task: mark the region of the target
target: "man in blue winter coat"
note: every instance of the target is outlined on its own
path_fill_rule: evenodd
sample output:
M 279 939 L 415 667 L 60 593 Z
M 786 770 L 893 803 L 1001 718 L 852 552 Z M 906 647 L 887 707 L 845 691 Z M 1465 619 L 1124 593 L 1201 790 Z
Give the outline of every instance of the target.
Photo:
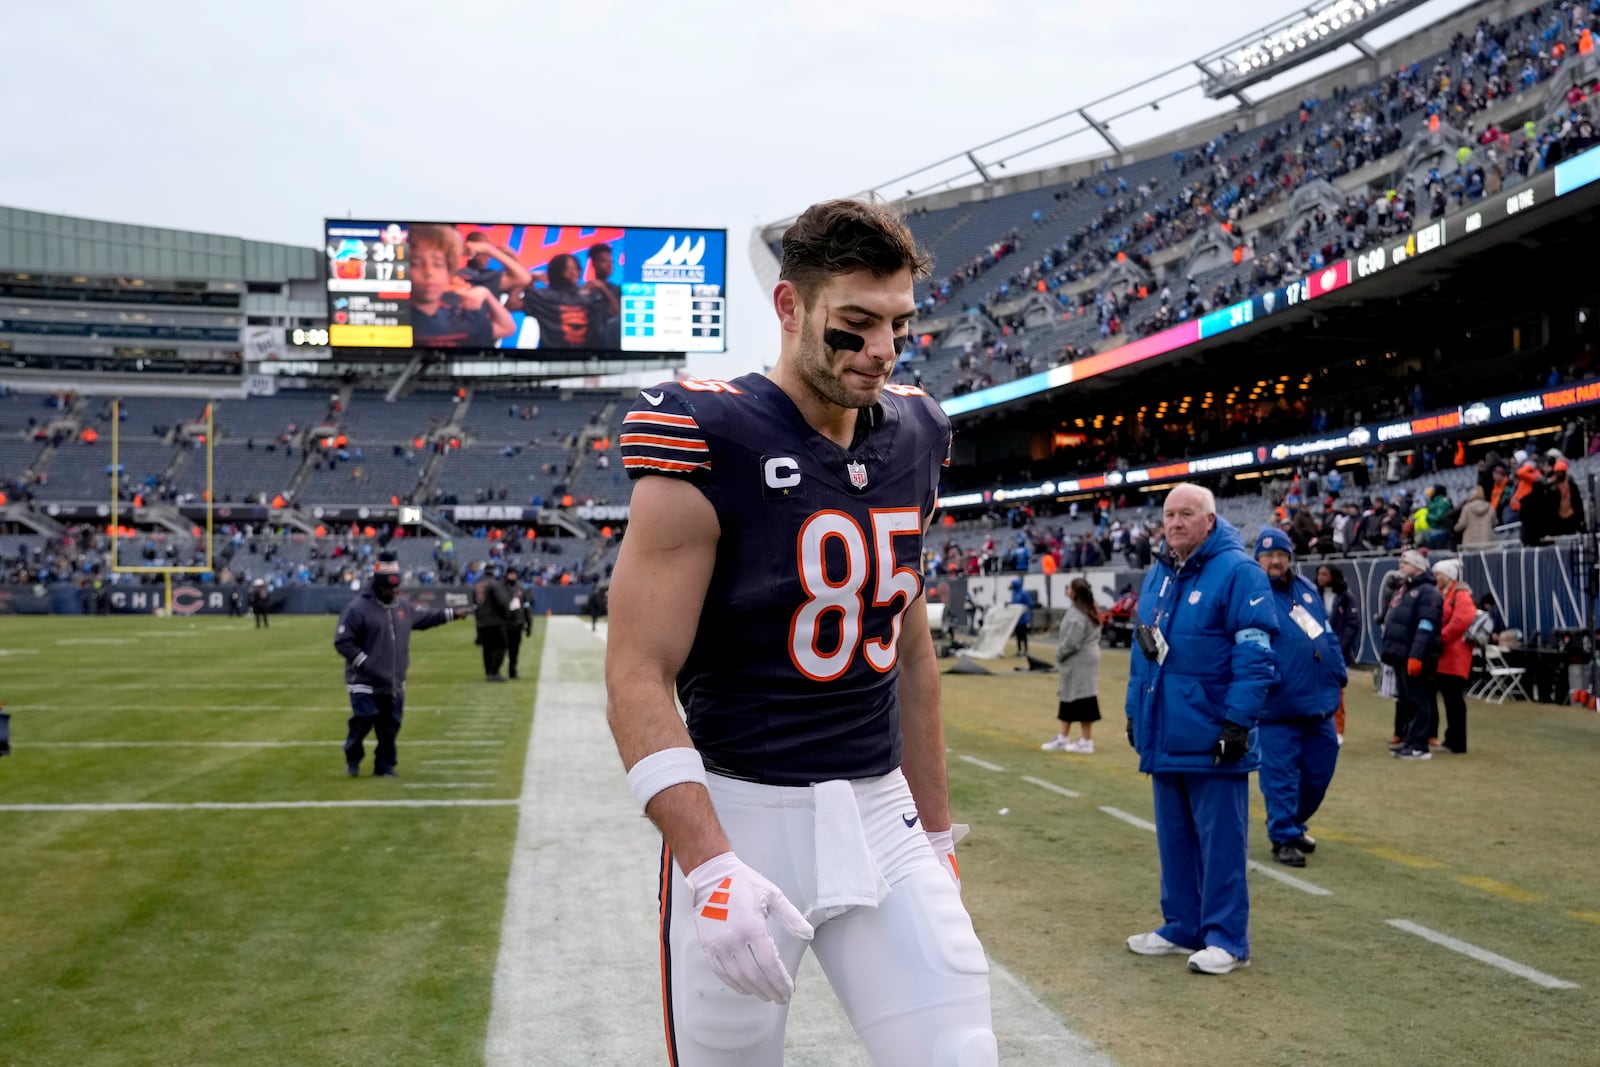
M 1214 496 L 1203 487 L 1183 483 L 1169 493 L 1164 506 L 1165 548 L 1146 576 L 1139 602 L 1126 705 L 1129 739 L 1140 755 L 1140 770 L 1152 776 L 1161 878 L 1162 927 L 1127 939 L 1129 950 L 1141 955 L 1187 954 L 1189 968 L 1198 973 L 1225 974 L 1249 964 L 1247 863 L 1248 775 L 1260 762 L 1253 731 L 1275 676 L 1272 642 L 1279 625 L 1266 575 L 1251 559 L 1236 529 L 1215 514 Z
M 1268 527 L 1256 539 L 1255 555 L 1271 584 L 1279 629 L 1273 644 L 1279 680 L 1268 693 L 1258 729 L 1261 757 L 1259 783 L 1267 810 L 1267 827 L 1275 861 L 1300 868 L 1317 845 L 1305 826 L 1321 804 L 1334 773 L 1339 747 L 1334 717 L 1348 675 L 1338 637 L 1329 624 L 1318 589 L 1307 579 L 1293 572 L 1293 543 L 1286 533 Z

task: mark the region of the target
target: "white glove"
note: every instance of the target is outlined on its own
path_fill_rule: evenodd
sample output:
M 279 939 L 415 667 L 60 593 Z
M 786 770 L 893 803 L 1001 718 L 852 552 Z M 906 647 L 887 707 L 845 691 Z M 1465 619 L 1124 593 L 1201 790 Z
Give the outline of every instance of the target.
M 935 854 L 955 883 L 959 892 L 961 885 L 959 867 L 955 857 L 955 844 L 968 835 L 970 828 L 965 824 L 952 824 L 950 829 L 942 831 L 927 831 L 926 835 Z
M 731 990 L 770 1002 L 786 1003 L 793 994 L 794 982 L 782 962 L 766 921 L 771 916 L 792 936 L 804 942 L 812 939 L 815 930 L 777 887 L 729 851 L 709 859 L 685 875 L 694 893 L 695 929 L 713 973 Z

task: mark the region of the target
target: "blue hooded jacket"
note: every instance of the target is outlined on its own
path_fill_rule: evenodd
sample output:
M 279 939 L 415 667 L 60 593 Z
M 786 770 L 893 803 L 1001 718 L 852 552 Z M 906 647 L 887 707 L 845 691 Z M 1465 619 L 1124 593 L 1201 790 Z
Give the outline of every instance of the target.
M 1314 584 L 1301 575 L 1291 573 L 1285 582 L 1270 581 L 1278 619 L 1278 634 L 1273 643 L 1279 680 L 1268 693 L 1261 719 L 1265 721 L 1279 721 L 1296 718 L 1325 717 L 1334 713 L 1339 705 L 1341 690 L 1349 678 L 1338 636 L 1332 629 L 1324 611 L 1321 595 Z M 1297 603 L 1324 632 L 1313 641 L 1290 614 Z
M 1022 605 L 1024 610 L 1018 624 L 1031 624 L 1031 616 L 1032 598 L 1024 588 L 1022 579 L 1012 579 L 1010 586 L 1010 598 L 1008 603 Z
M 1254 729 L 1276 675 L 1271 641 L 1279 629 L 1267 575 L 1248 555 L 1237 530 L 1219 515 L 1211 534 L 1181 567 L 1165 552 L 1147 573 L 1137 608 L 1138 621 L 1162 632 L 1170 649 L 1162 665 L 1134 647 L 1126 703 L 1141 772 L 1244 774 L 1259 767 L 1259 748 Z M 1215 764 L 1214 751 L 1225 720 L 1252 730 L 1248 754 L 1235 764 Z

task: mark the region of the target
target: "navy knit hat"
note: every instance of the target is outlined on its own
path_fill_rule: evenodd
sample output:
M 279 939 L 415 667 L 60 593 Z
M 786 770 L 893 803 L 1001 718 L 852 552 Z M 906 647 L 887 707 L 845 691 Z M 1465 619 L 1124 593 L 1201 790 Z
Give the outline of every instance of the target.
M 400 566 L 394 553 L 386 551 L 380 554 L 374 570 L 374 579 L 376 584 L 385 585 L 397 588 L 401 583 Z
M 1263 553 L 1276 550 L 1285 552 L 1293 556 L 1294 550 L 1292 541 L 1288 535 L 1281 530 L 1269 527 L 1262 530 L 1256 540 L 1255 554 L 1258 559 Z

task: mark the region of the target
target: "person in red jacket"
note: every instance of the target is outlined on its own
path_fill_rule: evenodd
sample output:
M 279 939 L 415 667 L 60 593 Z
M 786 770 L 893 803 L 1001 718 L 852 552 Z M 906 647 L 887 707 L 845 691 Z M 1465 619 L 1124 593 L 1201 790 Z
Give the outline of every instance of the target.
M 1461 562 L 1458 558 L 1435 562 L 1432 570 L 1443 598 L 1439 661 L 1437 671 L 1438 690 L 1444 707 L 1445 729 L 1439 748 L 1455 754 L 1465 754 L 1467 750 L 1467 711 L 1465 692 L 1472 665 L 1472 650 L 1464 638 L 1478 611 L 1470 589 L 1461 579 Z

